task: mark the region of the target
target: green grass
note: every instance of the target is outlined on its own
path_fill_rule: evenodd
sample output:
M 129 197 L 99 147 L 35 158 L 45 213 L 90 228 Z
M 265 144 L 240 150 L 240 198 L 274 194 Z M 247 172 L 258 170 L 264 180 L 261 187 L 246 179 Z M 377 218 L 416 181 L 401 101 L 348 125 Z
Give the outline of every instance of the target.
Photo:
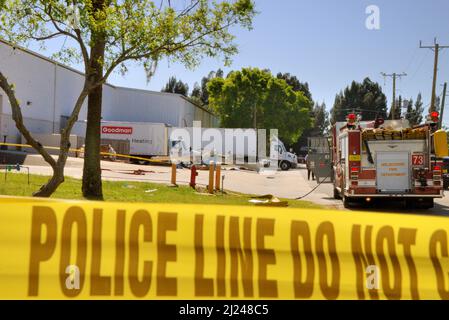
M 187 186 L 171 187 L 167 185 L 153 183 L 120 181 L 103 181 L 103 189 L 105 201 L 124 202 L 142 202 L 165 203 L 187 203 L 210 204 L 241 205 L 247 205 L 254 206 L 254 204 L 249 203 L 250 195 L 241 194 L 233 192 L 227 192 L 223 194 L 210 195 L 198 192 Z M 27 175 L 19 173 L 8 173 L 6 182 L 4 176 L 0 174 L 0 195 L 26 196 L 30 196 L 37 190 L 47 181 L 49 177 L 38 175 L 30 175 L 30 186 L 27 182 Z M 65 181 L 57 190 L 51 198 L 81 200 L 83 197 L 81 191 L 81 180 L 66 177 Z M 294 200 L 288 200 L 289 207 L 298 208 L 321 208 L 323 207 L 308 201 Z M 146 192 L 144 191 L 157 189 L 153 192 Z

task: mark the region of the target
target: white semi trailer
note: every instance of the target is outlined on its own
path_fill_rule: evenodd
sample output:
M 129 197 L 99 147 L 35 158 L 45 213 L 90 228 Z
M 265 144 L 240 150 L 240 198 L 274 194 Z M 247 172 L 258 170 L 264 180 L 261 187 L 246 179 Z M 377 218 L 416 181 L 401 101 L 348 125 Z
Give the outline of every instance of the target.
M 280 168 L 286 170 L 297 167 L 297 155 L 287 151 L 282 141 L 276 138 L 271 141 L 268 155 L 258 156 L 258 152 L 266 144 L 261 143 L 254 129 L 237 129 L 190 127 L 172 127 L 163 123 L 101 121 L 101 138 L 105 140 L 121 140 L 129 142 L 129 155 L 148 159 L 155 156 L 173 156 L 177 161 L 188 162 L 192 161 L 206 163 L 212 160 L 239 164 L 261 162 L 265 163 L 277 161 Z M 78 122 L 74 130 L 78 133 L 85 132 L 86 122 Z
M 184 148 L 193 150 L 194 154 L 201 157 L 202 162 L 207 163 L 210 161 L 221 161 L 225 163 L 242 164 L 252 164 L 259 163 L 267 165 L 271 162 L 277 162 L 278 166 L 283 170 L 297 167 L 297 155 L 287 151 L 282 141 L 274 136 L 269 142 L 267 137 L 258 137 L 256 129 L 234 128 L 176 128 L 169 128 L 169 141 L 182 141 Z M 268 150 L 262 150 L 268 146 Z
M 117 122 L 117 121 L 102 121 L 101 126 L 101 135 L 102 139 L 117 140 L 125 140 L 129 141 L 130 149 L 130 155 L 142 157 L 163 156 L 168 155 L 167 132 L 167 126 L 162 123 Z

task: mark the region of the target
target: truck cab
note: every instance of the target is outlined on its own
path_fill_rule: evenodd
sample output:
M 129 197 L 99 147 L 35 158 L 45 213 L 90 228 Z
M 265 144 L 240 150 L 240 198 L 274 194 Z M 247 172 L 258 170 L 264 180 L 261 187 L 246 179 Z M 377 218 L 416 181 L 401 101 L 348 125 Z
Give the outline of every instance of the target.
M 277 159 L 279 168 L 285 172 L 291 168 L 296 168 L 298 163 L 298 159 L 295 153 L 287 151 L 282 141 L 275 137 L 271 143 L 270 154 L 271 161 Z

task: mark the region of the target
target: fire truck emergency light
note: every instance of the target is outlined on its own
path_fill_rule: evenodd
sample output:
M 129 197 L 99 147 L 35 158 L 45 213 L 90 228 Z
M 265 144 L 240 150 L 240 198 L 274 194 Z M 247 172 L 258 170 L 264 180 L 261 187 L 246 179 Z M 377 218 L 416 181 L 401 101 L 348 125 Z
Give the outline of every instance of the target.
M 356 118 L 356 115 L 353 113 L 349 114 L 347 117 L 347 121 L 351 123 L 355 122 Z
M 430 117 L 431 115 L 431 120 L 434 122 L 438 122 L 439 118 L 439 113 L 435 111 L 433 111 L 432 113 L 431 111 Z

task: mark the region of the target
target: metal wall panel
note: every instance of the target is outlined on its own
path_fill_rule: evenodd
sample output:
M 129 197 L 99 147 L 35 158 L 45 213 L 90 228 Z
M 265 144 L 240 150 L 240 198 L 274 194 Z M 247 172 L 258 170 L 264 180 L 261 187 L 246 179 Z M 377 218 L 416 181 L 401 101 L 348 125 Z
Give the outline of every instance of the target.
M 24 120 L 30 132 L 35 133 L 60 133 L 61 127 L 65 126 L 66 120 L 72 111 L 83 85 L 83 74 L 73 69 L 63 66 L 36 53 L 22 50 L 0 42 L 0 69 L 16 87 L 17 98 L 21 101 Z M 147 122 L 165 123 L 171 126 L 180 127 L 191 127 L 194 120 L 202 121 L 202 127 L 218 127 L 218 119 L 180 95 L 128 88 L 117 87 L 107 84 L 103 88 L 103 120 L 112 121 Z M 0 96 L 2 108 L 0 112 L 0 135 L 8 135 L 7 141 L 16 142 L 20 141 L 20 135 L 11 118 L 11 109 L 8 101 L 4 94 Z M 75 125 L 72 133 L 81 136 L 85 136 L 85 126 L 82 122 L 87 118 L 87 98 L 79 115 L 80 122 Z

